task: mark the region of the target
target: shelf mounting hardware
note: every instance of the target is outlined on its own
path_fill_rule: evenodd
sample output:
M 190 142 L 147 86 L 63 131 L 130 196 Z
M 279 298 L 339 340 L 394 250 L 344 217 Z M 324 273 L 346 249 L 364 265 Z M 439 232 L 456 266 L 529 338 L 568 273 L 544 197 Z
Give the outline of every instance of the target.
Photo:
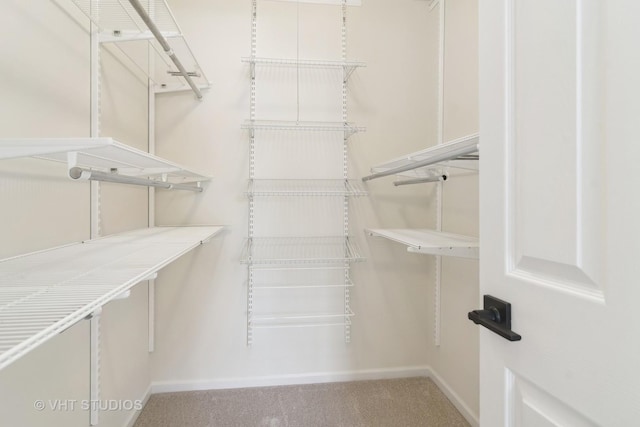
M 126 184 L 137 185 L 175 190 L 185 190 L 197 192 L 203 192 L 203 188 L 199 181 L 195 185 L 185 184 L 178 184 L 162 181 L 123 175 L 116 173 L 108 173 L 77 167 L 72 167 L 69 171 L 70 178 L 77 180 L 84 180 L 119 183 Z
M 441 174 L 436 176 L 421 178 L 413 179 L 398 181 L 394 182 L 394 186 L 412 185 L 413 184 L 425 183 L 440 182 L 445 181 L 449 178 L 447 174 Z
M 200 101 L 203 97 L 202 93 L 198 87 L 193 81 L 191 77 L 192 76 L 184 67 L 171 48 L 166 39 L 150 17 L 149 16 L 144 8 L 138 0 L 129 0 L 130 3 L 155 37 L 165 52 L 169 57 L 177 68 L 180 75 L 182 75 L 196 95 L 196 96 Z

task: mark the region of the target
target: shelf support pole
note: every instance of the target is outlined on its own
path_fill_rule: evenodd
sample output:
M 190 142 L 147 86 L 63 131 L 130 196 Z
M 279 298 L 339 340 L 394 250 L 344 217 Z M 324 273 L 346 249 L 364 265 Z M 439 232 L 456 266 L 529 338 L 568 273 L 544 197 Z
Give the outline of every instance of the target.
M 172 190 L 185 190 L 197 192 L 203 192 L 203 189 L 199 182 L 195 185 L 183 184 L 178 184 L 150 179 L 136 177 L 132 176 L 120 175 L 116 173 L 108 173 L 76 167 L 74 167 L 69 170 L 69 175 L 72 179 L 79 180 L 84 179 L 94 181 L 109 182 L 154 187 Z
M 162 47 L 165 52 L 176 66 L 179 72 L 189 85 L 196 95 L 197 99 L 202 99 L 203 95 L 189 74 L 171 48 L 166 39 L 162 34 L 139 1 L 140 0 L 129 0 L 130 3 L 155 37 Z
M 446 161 L 455 159 L 462 156 L 476 152 L 478 149 L 477 145 L 472 146 L 466 146 L 454 151 L 433 156 L 424 160 L 401 166 L 384 171 L 371 174 L 362 178 L 364 182 L 371 180 L 412 170 L 432 165 Z
M 91 314 L 90 321 L 90 402 L 90 426 L 97 426 L 99 421 L 100 395 L 100 321 L 102 308 L 99 308 Z

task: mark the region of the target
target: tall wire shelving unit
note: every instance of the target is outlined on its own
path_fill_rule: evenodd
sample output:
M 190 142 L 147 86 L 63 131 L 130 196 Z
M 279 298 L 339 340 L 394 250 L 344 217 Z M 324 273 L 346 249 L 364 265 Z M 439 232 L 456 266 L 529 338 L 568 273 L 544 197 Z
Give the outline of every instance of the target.
M 249 132 L 248 236 L 241 259 L 248 267 L 247 294 L 247 346 L 253 345 L 255 329 L 270 328 L 343 327 L 345 343 L 350 342 L 353 313 L 350 302 L 353 284 L 350 273 L 352 263 L 364 260 L 354 238 L 350 235 L 349 218 L 350 199 L 367 195 L 360 182 L 349 178 L 348 143 L 352 135 L 366 130 L 348 121 L 347 92 L 349 78 L 357 68 L 365 66 L 362 62 L 347 60 L 347 0 L 341 0 L 341 45 L 340 60 L 300 59 L 299 47 L 295 58 L 258 57 L 257 50 L 259 0 L 252 0 L 251 20 L 251 55 L 241 59 L 250 67 L 250 118 L 240 126 Z M 266 67 L 292 67 L 308 71 L 329 69 L 341 73 L 340 121 L 300 121 L 300 104 L 295 120 L 262 120 L 256 117 L 257 89 L 257 69 Z M 341 163 L 341 176 L 324 179 L 303 179 L 298 176 L 276 179 L 262 177 L 256 167 L 259 155 L 258 148 L 265 136 L 274 133 L 296 135 L 320 135 L 320 139 L 341 139 L 340 156 L 334 161 Z M 296 235 L 295 231 L 265 236 L 255 223 L 266 214 L 260 205 L 263 200 L 270 201 L 269 207 L 281 210 L 291 198 L 301 203 L 316 202 L 331 205 L 336 212 L 332 221 L 339 220 L 341 224 L 339 234 L 327 235 L 322 232 L 314 234 L 313 224 L 301 235 Z M 287 310 L 273 307 L 284 301 L 292 302 Z M 277 301 L 275 305 L 266 304 L 266 310 L 260 304 L 265 301 Z M 315 296 L 316 291 L 325 292 L 320 299 Z M 314 301 L 313 307 L 305 306 L 308 301 Z M 294 2 L 299 11 L 301 2 Z M 277 156 L 288 156 L 284 151 Z

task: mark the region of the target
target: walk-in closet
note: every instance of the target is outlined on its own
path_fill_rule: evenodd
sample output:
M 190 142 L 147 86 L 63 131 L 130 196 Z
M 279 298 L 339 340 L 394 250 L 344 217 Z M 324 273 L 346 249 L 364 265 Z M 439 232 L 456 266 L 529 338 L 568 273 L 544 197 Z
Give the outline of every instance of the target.
M 640 234 L 632 164 L 639 156 L 640 70 L 638 4 L 632 1 L 428 0 L 3 0 L 0 5 L 0 244 L 0 425 L 8 427 L 423 426 L 632 426 L 640 416 L 640 322 L 635 318 Z

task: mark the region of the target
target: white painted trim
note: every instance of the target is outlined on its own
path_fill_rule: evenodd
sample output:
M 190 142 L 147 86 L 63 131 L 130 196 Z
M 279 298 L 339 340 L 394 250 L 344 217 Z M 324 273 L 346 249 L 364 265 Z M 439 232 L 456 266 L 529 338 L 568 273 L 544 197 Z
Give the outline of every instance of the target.
M 131 414 L 127 421 L 125 421 L 124 426 L 125 427 L 133 427 L 139 416 L 142 411 L 142 409 L 136 411 Z M 142 407 L 144 410 L 144 408 L 148 401 L 151 396 L 151 385 L 149 385 L 149 386 L 145 392 L 142 399 Z
M 351 371 L 283 375 L 239 378 L 227 378 L 202 381 L 168 381 L 152 382 L 151 389 L 152 394 L 172 392 L 193 391 L 242 388 L 323 383 L 369 380 L 415 377 L 431 377 L 431 369 L 427 366 L 411 366 L 395 368 Z
M 471 410 L 455 391 L 435 372 L 429 368 L 430 375 L 429 376 L 456 408 L 471 425 L 473 427 L 479 427 L 479 416 Z

